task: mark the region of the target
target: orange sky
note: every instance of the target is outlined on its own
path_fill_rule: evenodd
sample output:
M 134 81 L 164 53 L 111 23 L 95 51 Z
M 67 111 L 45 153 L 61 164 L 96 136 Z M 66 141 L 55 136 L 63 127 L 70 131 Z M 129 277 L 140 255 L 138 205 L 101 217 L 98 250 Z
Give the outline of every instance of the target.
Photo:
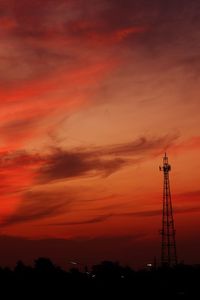
M 66 241 L 76 252 L 76 258 L 86 263 L 94 262 L 98 259 L 114 258 L 131 265 L 143 264 L 160 254 L 160 238 L 158 233 L 161 226 L 162 176 L 158 167 L 162 162 L 162 156 L 166 150 L 172 167 L 171 186 L 177 233 L 178 258 L 187 262 L 199 262 L 200 245 L 196 241 L 200 233 L 200 192 L 199 183 L 200 173 L 199 152 L 200 148 L 199 101 L 199 56 L 200 36 L 199 1 L 175 0 L 132 1 L 96 0 L 0 0 L 1 11 L 0 18 L 0 120 L 0 145 L 1 207 L 0 211 L 1 229 L 0 244 L 5 242 L 5 254 L 0 261 L 12 262 L 12 254 L 6 256 L 7 238 L 24 245 L 29 240 L 36 241 L 57 239 Z M 42 252 L 32 251 L 29 256 L 19 253 L 25 259 L 41 254 L 50 255 L 47 241 Z M 84 254 L 71 246 L 75 240 L 84 248 Z M 125 246 L 118 251 L 114 249 L 121 243 Z M 91 254 L 87 246 L 94 250 Z

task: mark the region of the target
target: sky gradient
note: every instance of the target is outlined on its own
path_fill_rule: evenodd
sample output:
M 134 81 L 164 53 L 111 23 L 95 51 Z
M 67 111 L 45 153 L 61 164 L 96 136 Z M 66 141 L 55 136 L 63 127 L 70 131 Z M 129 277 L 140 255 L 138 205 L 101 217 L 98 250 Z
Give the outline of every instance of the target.
M 89 264 L 105 259 L 114 259 L 133 266 L 141 265 L 152 260 L 155 254 L 159 259 L 162 198 L 162 175 L 159 170 L 163 155 L 166 150 L 172 167 L 171 186 L 177 236 L 178 259 L 191 263 L 199 262 L 200 243 L 198 239 L 200 235 L 200 163 L 199 159 L 200 143 L 200 126 L 199 121 L 200 97 L 200 4 L 198 0 L 151 0 L 122 0 L 0 0 L 0 143 L 0 225 L 1 264 L 11 263 L 19 258 L 28 260 L 41 255 L 50 256 L 59 263 L 64 264 L 73 259 Z M 12 252 L 13 247 L 17 247 L 17 253 Z

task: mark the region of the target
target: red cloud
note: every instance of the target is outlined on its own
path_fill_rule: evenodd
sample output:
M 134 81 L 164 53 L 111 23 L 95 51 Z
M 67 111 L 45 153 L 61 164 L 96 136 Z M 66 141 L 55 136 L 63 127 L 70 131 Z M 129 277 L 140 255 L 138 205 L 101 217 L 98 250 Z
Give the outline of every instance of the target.
M 120 42 L 129 37 L 133 37 L 134 36 L 148 31 L 150 29 L 146 26 L 129 26 L 125 27 L 123 26 L 119 26 L 115 28 L 108 28 L 106 22 L 95 20 L 90 21 L 86 20 L 76 20 L 67 24 L 67 33 L 72 40 L 78 40 L 85 44 L 89 44 L 93 46 L 103 46 L 115 44 Z
M 17 26 L 17 24 L 15 20 L 16 19 L 14 19 L 10 17 L 3 17 L 1 18 L 0 19 L 0 24 L 1 34 L 3 31 L 7 31 L 5 32 L 6 34 L 8 30 L 9 31 L 13 29 Z
M 116 59 L 111 61 L 98 63 L 80 67 L 76 67 L 70 70 L 58 70 L 50 76 L 41 80 L 29 80 L 25 82 L 18 87 L 11 89 L 4 89 L 6 88 L 0 90 L 0 98 L 2 103 L 9 102 L 17 101 L 21 102 L 25 99 L 29 99 L 26 101 L 28 106 L 33 104 L 30 99 L 30 98 L 35 97 L 48 95 L 54 91 L 61 89 L 70 90 L 74 89 L 78 87 L 84 87 L 99 80 L 103 79 L 106 74 L 113 69 L 116 64 Z M 53 101 L 49 100 L 50 104 Z
M 130 26 L 132 27 L 123 28 L 116 32 L 115 36 L 116 38 L 116 40 L 120 41 L 126 38 L 131 35 L 136 34 L 142 33 L 148 31 L 148 27 L 142 26 Z
M 4 108 L 1 118 L 0 132 L 1 136 L 1 141 L 9 148 L 10 146 L 15 147 L 22 146 L 26 140 L 33 139 L 48 132 L 49 128 L 53 126 L 52 119 L 53 117 L 65 112 L 66 114 L 75 109 L 90 101 L 93 91 L 89 89 L 92 85 L 93 88 L 99 84 L 116 65 L 115 60 L 107 62 L 92 64 L 88 66 L 77 67 L 67 72 L 65 70 L 59 71 L 53 76 L 42 80 L 35 80 L 24 82 L 20 87 L 13 87 L 11 91 L 9 90 L 0 91 L 1 104 Z
M 135 37 L 133 36 L 140 34 L 138 33 L 143 33 L 147 31 L 148 30 L 147 27 L 140 27 L 130 26 L 132 27 L 122 28 L 121 28 L 112 32 L 107 32 L 109 33 L 103 32 L 105 33 L 92 32 L 89 34 L 88 35 L 88 41 L 86 38 L 86 41 L 94 46 L 96 45 L 97 46 L 102 45 L 102 46 L 115 44 L 121 42 L 129 37 Z

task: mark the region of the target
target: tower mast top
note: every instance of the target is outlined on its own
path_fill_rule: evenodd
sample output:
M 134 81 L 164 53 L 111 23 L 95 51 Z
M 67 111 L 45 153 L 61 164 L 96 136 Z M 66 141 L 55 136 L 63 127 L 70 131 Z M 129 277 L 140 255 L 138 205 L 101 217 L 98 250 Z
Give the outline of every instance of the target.
M 160 166 L 160 171 L 163 171 L 166 175 L 170 170 L 171 172 L 171 166 L 168 162 L 168 158 L 166 153 L 165 151 L 165 156 L 163 158 L 163 164 L 164 165 Z

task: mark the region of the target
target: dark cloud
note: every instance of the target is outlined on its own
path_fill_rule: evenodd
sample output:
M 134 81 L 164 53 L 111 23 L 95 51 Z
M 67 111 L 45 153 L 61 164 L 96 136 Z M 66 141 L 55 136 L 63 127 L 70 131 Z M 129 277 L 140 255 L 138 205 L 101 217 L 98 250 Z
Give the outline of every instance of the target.
M 163 149 L 167 148 L 176 140 L 177 136 L 167 136 L 153 139 L 141 138 L 133 142 L 128 143 L 118 144 L 111 146 L 99 147 L 74 151 L 69 152 L 58 149 L 55 153 L 50 156 L 46 164 L 39 169 L 38 176 L 39 181 L 45 183 L 53 180 L 62 179 L 85 175 L 96 175 L 100 174 L 107 176 L 113 173 L 128 164 L 136 164 L 146 158 L 154 152 L 163 152 Z
M 93 156 L 92 153 L 77 152 L 73 153 L 62 151 L 60 151 L 53 155 L 52 155 L 45 165 L 38 170 L 38 178 L 39 182 L 43 183 L 55 180 L 65 179 L 69 178 L 76 177 L 91 175 L 96 176 L 94 175 L 102 174 L 103 176 L 107 176 L 118 170 L 125 165 L 125 160 L 121 159 L 123 158 L 104 159 Z
M 52 150 L 50 154 L 29 153 L 25 151 L 7 152 L 0 154 L 0 171 L 4 169 L 29 166 L 34 167 L 33 172 L 37 182 L 42 183 L 47 183 L 56 180 L 62 180 L 75 177 L 86 176 L 94 176 L 99 175 L 104 176 L 108 176 L 122 168 L 128 164 L 137 164 L 142 161 L 149 158 L 153 155 L 157 155 L 161 153 L 174 143 L 178 136 L 163 136 L 165 137 L 153 138 L 148 138 L 142 137 L 132 142 L 98 147 L 93 147 L 65 150 L 57 148 Z
M 115 172 L 121 168 L 128 163 L 137 163 L 141 161 L 149 154 L 155 151 L 166 149 L 177 137 L 166 137 L 154 139 L 141 138 L 133 142 L 104 147 L 100 147 L 88 149 L 84 149 L 73 152 L 74 151 L 69 152 L 61 150 L 57 150 L 56 152 L 49 157 L 49 161 L 42 167 L 40 169 L 38 173 L 38 179 L 42 182 L 46 182 L 59 179 L 63 179 L 85 175 L 96 175 L 101 174 L 107 176 Z M 133 158 L 130 162 L 125 157 L 128 156 Z

